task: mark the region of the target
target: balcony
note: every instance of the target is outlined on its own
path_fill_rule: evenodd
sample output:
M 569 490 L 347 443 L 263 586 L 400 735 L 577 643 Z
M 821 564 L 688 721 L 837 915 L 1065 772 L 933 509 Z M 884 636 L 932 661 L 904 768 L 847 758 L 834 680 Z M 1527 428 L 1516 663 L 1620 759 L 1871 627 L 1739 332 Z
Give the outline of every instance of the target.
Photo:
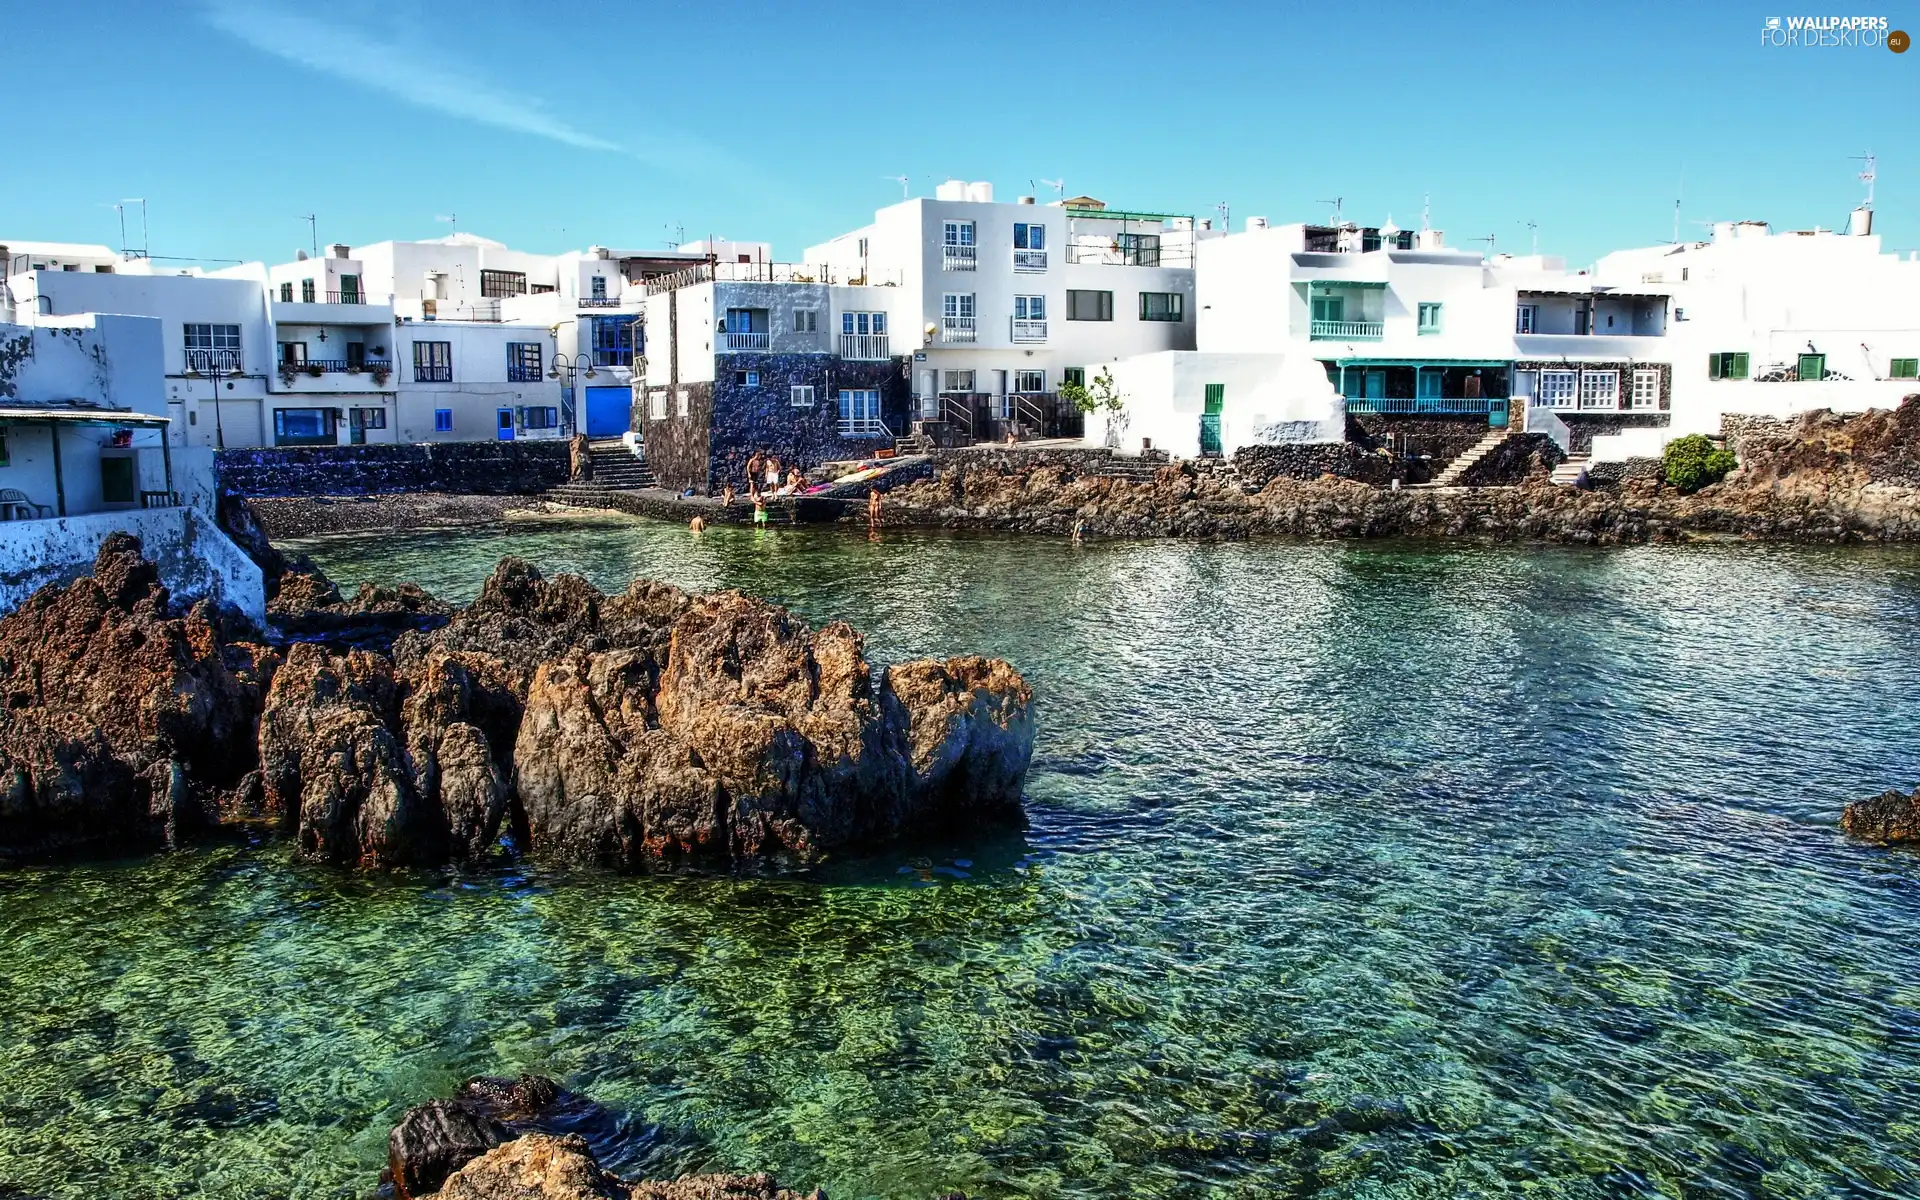
M 327 304 L 348 304 L 357 305 L 367 303 L 363 292 L 355 291 L 329 291 L 325 293 Z
M 942 341 L 949 343 L 972 343 L 977 341 L 976 317 L 951 316 L 942 318 Z
M 342 326 L 390 325 L 395 316 L 393 305 L 384 300 L 377 304 L 370 302 L 367 292 L 327 292 L 325 304 L 307 300 L 271 300 L 269 307 L 270 320 L 279 325 Z
M 190 349 L 185 350 L 185 369 L 205 373 L 230 374 L 242 370 L 242 352 L 238 349 Z
M 360 372 L 371 373 L 392 371 L 391 360 L 367 359 L 354 365 L 343 359 L 316 359 L 310 358 L 301 363 L 279 365 L 282 370 L 290 368 L 297 373 L 303 370 L 310 374 L 316 369 L 323 373 L 339 373 Z
M 879 416 L 851 416 L 841 418 L 839 424 L 839 434 L 844 437 L 889 437 L 893 436 L 889 428 Z
M 977 247 L 970 245 L 947 245 L 943 247 L 942 269 L 952 271 L 975 271 L 977 267 Z
M 1369 321 L 1339 321 L 1313 320 L 1310 324 L 1310 340 L 1367 341 L 1377 341 L 1383 339 L 1384 323 Z
M 1027 250 L 1015 249 L 1013 253 L 1013 270 L 1017 273 L 1036 273 L 1045 272 L 1048 268 L 1048 252 L 1044 250 Z
M 1011 340 L 1015 343 L 1038 343 L 1045 342 L 1048 336 L 1047 321 L 1043 319 L 1037 320 L 1013 318 L 1011 324 Z
M 859 361 L 877 361 L 890 359 L 889 334 L 870 334 L 843 333 L 839 335 L 839 354 L 843 359 Z
M 1346 408 L 1349 413 L 1392 415 L 1489 415 L 1496 411 L 1505 411 L 1509 401 L 1504 398 L 1474 397 L 1373 397 L 1351 396 L 1346 398 Z
M 602 296 L 593 297 L 582 297 L 578 299 L 577 306 L 581 308 L 617 308 L 622 304 L 618 298 L 613 298 Z
M 770 332 L 725 332 L 720 335 L 722 348 L 726 352 L 764 352 L 770 350 Z

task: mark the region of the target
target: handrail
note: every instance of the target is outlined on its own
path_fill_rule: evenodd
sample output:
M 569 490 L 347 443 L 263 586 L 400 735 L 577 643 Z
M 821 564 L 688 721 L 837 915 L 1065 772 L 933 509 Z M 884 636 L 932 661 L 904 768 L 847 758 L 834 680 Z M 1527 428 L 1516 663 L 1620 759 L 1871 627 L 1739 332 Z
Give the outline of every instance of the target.
M 975 434 L 974 415 L 971 401 L 973 393 L 940 393 L 941 406 L 940 410 L 942 421 L 963 430 L 967 439 L 973 441 Z

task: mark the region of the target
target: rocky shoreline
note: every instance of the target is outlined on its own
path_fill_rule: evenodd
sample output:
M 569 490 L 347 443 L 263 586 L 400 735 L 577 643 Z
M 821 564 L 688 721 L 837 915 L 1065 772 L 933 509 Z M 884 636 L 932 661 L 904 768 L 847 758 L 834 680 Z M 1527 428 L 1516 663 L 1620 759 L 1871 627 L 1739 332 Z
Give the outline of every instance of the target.
M 269 536 L 276 539 L 294 539 L 341 534 L 467 527 L 499 523 L 513 514 L 568 511 L 534 496 L 420 492 L 370 495 L 263 497 L 248 500 L 257 520 Z
M 1111 538 L 1174 537 L 1237 539 L 1266 535 L 1322 538 L 1457 537 L 1591 544 L 1618 544 L 1726 537 L 1820 543 L 1920 541 L 1920 397 L 1910 397 L 1899 409 L 1843 418 L 1827 411 L 1808 413 L 1768 434 L 1749 434 L 1740 439 L 1741 468 L 1722 482 L 1687 495 L 1646 473 L 1592 489 L 1556 486 L 1547 481 L 1547 457 L 1522 457 L 1516 465 L 1524 472 L 1514 486 L 1394 489 L 1328 474 L 1305 478 L 1276 475 L 1251 490 L 1239 470 L 1209 462 L 1168 464 L 1146 479 L 1116 477 L 1055 463 L 1025 469 L 989 459 L 895 489 L 885 497 L 885 524 Z
M 547 579 L 525 562 L 503 559 L 471 606 L 451 609 L 414 587 L 366 588 L 346 599 L 320 576 L 295 570 L 280 577 L 269 615 L 294 641 L 275 640 L 204 603 L 179 612 L 132 537 L 117 534 L 103 546 L 90 577 L 40 591 L 0 622 L 0 750 L 7 774 L 0 798 L 0 856 L 28 856 L 152 849 L 235 826 L 289 835 L 300 858 L 356 868 L 419 866 L 484 858 L 502 841 L 539 858 L 633 869 L 684 867 L 742 870 L 802 866 L 906 834 L 1020 820 L 1020 797 L 1032 748 L 1032 692 L 1007 662 L 970 657 L 869 667 L 860 635 L 840 621 L 813 632 L 781 608 L 731 591 L 702 596 L 644 580 L 611 597 L 572 575 Z

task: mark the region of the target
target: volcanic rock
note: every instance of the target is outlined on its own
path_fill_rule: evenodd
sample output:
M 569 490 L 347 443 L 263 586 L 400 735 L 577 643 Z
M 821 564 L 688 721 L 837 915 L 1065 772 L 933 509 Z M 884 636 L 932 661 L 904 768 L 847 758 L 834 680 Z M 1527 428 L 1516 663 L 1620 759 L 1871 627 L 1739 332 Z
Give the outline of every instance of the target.
M 1907 842 L 1920 842 L 1920 787 L 1908 795 L 1894 789 L 1872 798 L 1848 804 L 1843 811 L 1841 822 L 1843 830 L 1850 836 L 1863 841 L 1884 844 Z

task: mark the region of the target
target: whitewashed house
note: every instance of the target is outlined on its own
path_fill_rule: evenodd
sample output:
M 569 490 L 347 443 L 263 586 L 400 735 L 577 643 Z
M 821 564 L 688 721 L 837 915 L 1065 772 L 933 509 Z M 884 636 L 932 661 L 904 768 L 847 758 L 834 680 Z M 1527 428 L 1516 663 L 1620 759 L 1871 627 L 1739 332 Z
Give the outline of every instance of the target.
M 1011 203 L 994 202 L 991 184 L 947 181 L 931 199 L 915 198 L 877 210 L 873 223 L 805 251 L 805 264 L 854 285 L 881 286 L 892 354 L 909 357 L 915 420 L 940 422 L 971 437 L 997 439 L 1009 422 L 1025 433 L 1048 433 L 1061 419 L 1054 397 L 1063 382 L 1084 380 L 1090 365 L 1132 355 L 1194 347 L 1194 249 L 1198 232 L 1191 216 L 1116 210 L 1088 196 L 1041 206 L 1028 196 Z M 857 336 L 866 333 L 856 318 L 837 332 Z
M 182 599 L 208 598 L 235 606 L 257 623 L 264 620 L 265 590 L 258 567 L 216 527 L 213 517 L 217 496 L 212 452 L 203 447 L 175 446 L 169 438 L 162 322 L 150 317 L 92 314 L 41 316 L 19 312 L 8 289 L 0 288 L 0 612 L 15 607 L 40 586 L 85 574 L 106 537 L 119 530 L 137 535 L 169 588 Z
M 1822 407 L 1848 413 L 1893 406 L 1920 388 L 1920 252 L 1904 258 L 1885 252 L 1869 207 L 1855 210 L 1845 230 L 1774 231 L 1764 221 L 1727 222 L 1714 226 L 1712 239 L 1615 252 L 1600 259 L 1594 271 L 1599 281 L 1622 288 L 1655 289 L 1672 295 L 1670 334 L 1674 364 L 1671 434 L 1720 432 L 1723 415 L 1742 414 L 1780 418 Z M 1634 447 L 1636 452 L 1658 452 L 1651 445 Z

